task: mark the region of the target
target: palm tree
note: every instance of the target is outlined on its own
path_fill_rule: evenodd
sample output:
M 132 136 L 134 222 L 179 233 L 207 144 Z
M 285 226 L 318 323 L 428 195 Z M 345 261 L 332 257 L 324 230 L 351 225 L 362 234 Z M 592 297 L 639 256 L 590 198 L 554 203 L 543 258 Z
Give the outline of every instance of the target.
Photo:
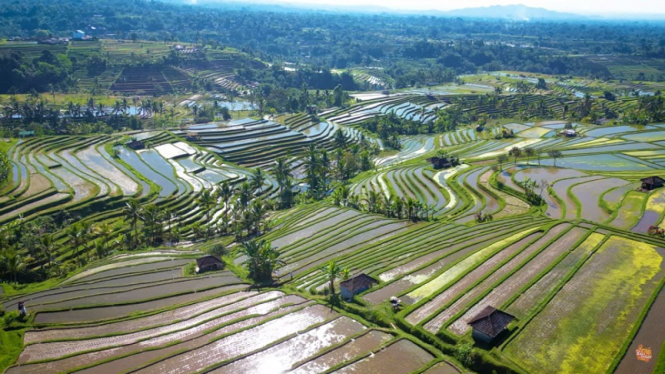
M 562 158 L 563 156 L 561 152 L 557 150 L 551 150 L 547 152 L 549 156 L 553 159 L 553 166 L 556 167 L 556 162 L 557 158 Z
M 138 221 L 141 219 L 142 213 L 142 208 L 139 202 L 135 199 L 130 199 L 126 204 L 123 210 L 124 215 L 126 220 L 130 221 L 131 228 L 134 233 L 134 246 L 136 246 L 138 237 L 137 226 Z
M 215 199 L 210 189 L 203 189 L 197 198 L 197 202 L 205 212 L 206 216 L 207 227 L 206 234 L 206 241 L 209 237 L 210 233 L 210 215 L 212 207 L 215 203 Z
M 284 262 L 278 259 L 280 253 L 272 246 L 270 242 L 264 240 L 254 241 L 250 240 L 241 244 L 240 253 L 246 256 L 247 258 L 243 264 L 246 268 L 249 274 L 249 277 L 256 283 L 263 283 L 267 281 L 272 281 L 272 275 L 277 265 L 284 264 Z
M 252 196 L 252 188 L 248 182 L 243 182 L 240 186 L 237 193 L 238 199 L 242 208 L 246 208 L 247 207 Z
M 56 244 L 53 238 L 53 234 L 43 234 L 40 238 L 40 244 L 41 248 L 47 256 L 49 266 L 51 265 L 52 259 L 52 254 L 53 252 L 56 248 Z
M 14 282 L 17 282 L 17 277 L 18 273 L 22 271 L 26 267 L 26 263 L 20 254 L 16 250 L 9 248 L 2 252 L 2 259 L 7 272 L 11 275 Z
M 524 152 L 527 158 L 527 166 L 529 163 L 529 158 L 534 156 L 536 153 L 535 149 L 530 147 L 526 147 L 524 150 Z
M 325 275 L 329 282 L 329 286 L 331 294 L 334 298 L 335 295 L 334 281 L 342 274 L 342 269 L 334 261 L 330 261 L 325 267 L 321 268 L 321 272 Z
M 286 158 L 280 157 L 275 160 L 275 167 L 273 171 L 274 176 L 278 183 L 281 193 L 285 186 L 288 179 L 292 178 L 291 169 Z
M 522 152 L 518 147 L 512 147 L 514 148 L 510 149 L 509 154 L 510 155 L 514 157 L 514 164 L 516 165 L 517 158 L 521 156 Z
M 83 244 L 85 239 L 84 234 L 84 230 L 80 223 L 78 223 L 69 227 L 67 231 L 67 235 L 69 239 L 69 242 L 72 247 L 72 253 L 78 255 L 79 253 L 79 247 Z
M 259 192 L 262 192 L 263 188 L 263 183 L 265 178 L 265 174 L 261 168 L 256 168 L 252 173 L 251 178 L 250 176 L 250 181 L 252 189 L 257 190 L 259 190 Z
M 267 211 L 267 205 L 260 199 L 254 199 L 250 204 L 249 208 L 250 216 L 253 222 L 254 234 L 259 235 L 261 234 L 261 225 Z
M 229 202 L 233 195 L 233 191 L 227 181 L 224 181 L 216 192 L 217 194 L 224 204 L 225 222 L 228 223 Z M 226 227 L 225 230 L 226 233 Z

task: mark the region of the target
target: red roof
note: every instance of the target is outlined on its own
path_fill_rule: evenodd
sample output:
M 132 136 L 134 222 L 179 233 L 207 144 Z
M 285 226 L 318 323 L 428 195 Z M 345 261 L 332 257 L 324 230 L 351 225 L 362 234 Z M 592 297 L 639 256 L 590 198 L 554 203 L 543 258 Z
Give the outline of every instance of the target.
M 477 315 L 470 321 L 468 323 L 473 329 L 483 333 L 493 338 L 499 335 L 515 317 L 509 314 L 488 305 Z

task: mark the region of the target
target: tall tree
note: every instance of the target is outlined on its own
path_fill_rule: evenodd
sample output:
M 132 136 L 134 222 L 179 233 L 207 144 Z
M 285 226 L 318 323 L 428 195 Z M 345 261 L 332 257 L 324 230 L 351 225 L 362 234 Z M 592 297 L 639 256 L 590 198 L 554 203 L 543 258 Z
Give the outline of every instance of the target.
M 509 152 L 509 155 L 514 157 L 514 163 L 516 166 L 517 158 L 521 157 L 522 151 L 521 149 L 517 147 L 513 147 Z
M 137 226 L 138 222 L 141 218 L 142 212 L 142 208 L 139 202 L 135 199 L 131 199 L 124 205 L 123 212 L 126 220 L 130 221 L 131 228 L 134 233 L 134 247 L 136 247 L 138 243 L 138 235 Z
M 549 149 L 548 154 L 553 160 L 553 164 L 556 168 L 556 160 L 563 157 L 563 154 L 558 150 L 550 150 Z
M 341 275 L 342 269 L 338 266 L 336 262 L 332 261 L 320 270 L 325 275 L 328 280 L 329 284 L 329 288 L 333 297 L 336 295 L 334 284 L 335 280 Z
M 206 233 L 206 240 L 209 239 L 210 234 L 211 220 L 210 216 L 212 208 L 216 204 L 215 198 L 212 193 L 210 189 L 203 188 L 200 193 L 197 199 L 197 202 L 204 211 L 206 215 L 206 224 L 207 228 Z

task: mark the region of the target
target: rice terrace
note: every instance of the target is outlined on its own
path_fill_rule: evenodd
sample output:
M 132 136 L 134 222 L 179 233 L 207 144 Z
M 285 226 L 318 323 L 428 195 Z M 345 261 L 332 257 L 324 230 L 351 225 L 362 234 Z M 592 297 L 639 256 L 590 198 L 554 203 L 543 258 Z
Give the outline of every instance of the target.
M 597 19 L 524 6 L 495 6 L 429 14 L 379 12 L 340 7 L 337 12 L 291 5 L 103 0 L 28 1 L 9 3 L 0 15 L 0 370 L 4 374 L 109 373 L 328 373 L 665 374 L 665 68 L 665 19 Z

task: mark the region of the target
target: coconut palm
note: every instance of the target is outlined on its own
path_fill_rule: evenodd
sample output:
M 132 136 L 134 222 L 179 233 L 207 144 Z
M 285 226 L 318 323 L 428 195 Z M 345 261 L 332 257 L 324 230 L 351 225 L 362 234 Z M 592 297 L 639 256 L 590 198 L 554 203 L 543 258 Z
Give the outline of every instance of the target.
M 142 213 L 142 208 L 139 202 L 135 199 L 130 199 L 126 204 L 123 210 L 124 215 L 126 220 L 130 221 L 131 228 L 134 233 L 134 246 L 136 246 L 138 237 L 137 226 L 138 221 L 141 219 Z
M 556 167 L 556 162 L 557 158 L 562 158 L 563 156 L 563 155 L 560 151 L 556 150 L 551 150 L 547 152 L 549 156 L 553 159 L 553 166 Z
M 512 147 L 514 148 L 510 149 L 509 154 L 510 155 L 514 157 L 514 164 L 516 165 L 517 158 L 521 156 L 522 152 L 522 150 L 521 149 L 517 147 Z
M 261 168 L 255 168 L 250 177 L 250 184 L 253 190 L 259 190 L 259 192 L 262 192 L 263 188 L 263 183 L 265 178 L 265 174 Z
M 240 206 L 240 207 L 245 208 L 247 207 L 251 199 L 252 195 L 252 188 L 249 183 L 245 181 L 240 186 L 237 192 L 238 202 L 239 200 Z
M 325 267 L 321 268 L 321 272 L 325 275 L 328 280 L 329 284 L 329 288 L 333 297 L 335 296 L 335 292 L 334 283 L 337 278 L 341 275 L 342 269 L 338 266 L 336 262 L 330 261 Z
M 225 222 L 228 223 L 229 207 L 229 202 L 233 195 L 233 191 L 227 181 L 224 181 L 216 192 L 218 196 L 224 204 Z
M 85 234 L 84 229 L 80 223 L 78 223 L 69 227 L 67 231 L 68 242 L 72 247 L 72 254 L 79 255 L 79 247 L 84 244 L 85 238 Z
M 40 238 L 40 246 L 42 250 L 43 250 L 47 257 L 49 266 L 51 265 L 52 259 L 52 254 L 56 249 L 56 244 L 53 238 L 53 234 L 43 234 Z
M 209 237 L 210 231 L 210 216 L 212 208 L 215 204 L 215 198 L 212 193 L 210 189 L 203 189 L 197 198 L 197 202 L 204 211 L 206 215 L 206 220 L 208 229 L 206 232 L 206 239 L 210 238 Z
M 504 154 L 500 154 L 497 158 L 497 160 L 499 164 L 499 169 L 502 170 L 503 170 L 502 168 L 503 164 L 507 162 L 509 158 L 508 157 L 508 156 Z
M 2 252 L 2 256 L 1 257 L 7 272 L 11 275 L 13 282 L 17 282 L 17 275 L 26 267 L 26 263 L 22 257 L 17 251 L 12 248 L 8 248 Z
M 260 283 L 271 282 L 274 269 L 279 265 L 285 263 L 278 258 L 280 254 L 274 247 L 272 247 L 270 242 L 263 240 L 257 241 L 248 241 L 241 244 L 240 253 L 246 256 L 247 258 L 243 264 L 246 268 L 249 274 L 249 278 L 253 280 L 256 283 Z
M 290 166 L 287 161 L 285 157 L 280 157 L 275 160 L 275 167 L 273 171 L 274 176 L 278 183 L 281 192 L 283 190 L 287 180 L 292 178 L 292 174 Z
M 535 149 L 530 147 L 526 147 L 524 150 L 524 152 L 527 158 L 527 166 L 529 163 L 529 158 L 534 156 L 536 153 Z

